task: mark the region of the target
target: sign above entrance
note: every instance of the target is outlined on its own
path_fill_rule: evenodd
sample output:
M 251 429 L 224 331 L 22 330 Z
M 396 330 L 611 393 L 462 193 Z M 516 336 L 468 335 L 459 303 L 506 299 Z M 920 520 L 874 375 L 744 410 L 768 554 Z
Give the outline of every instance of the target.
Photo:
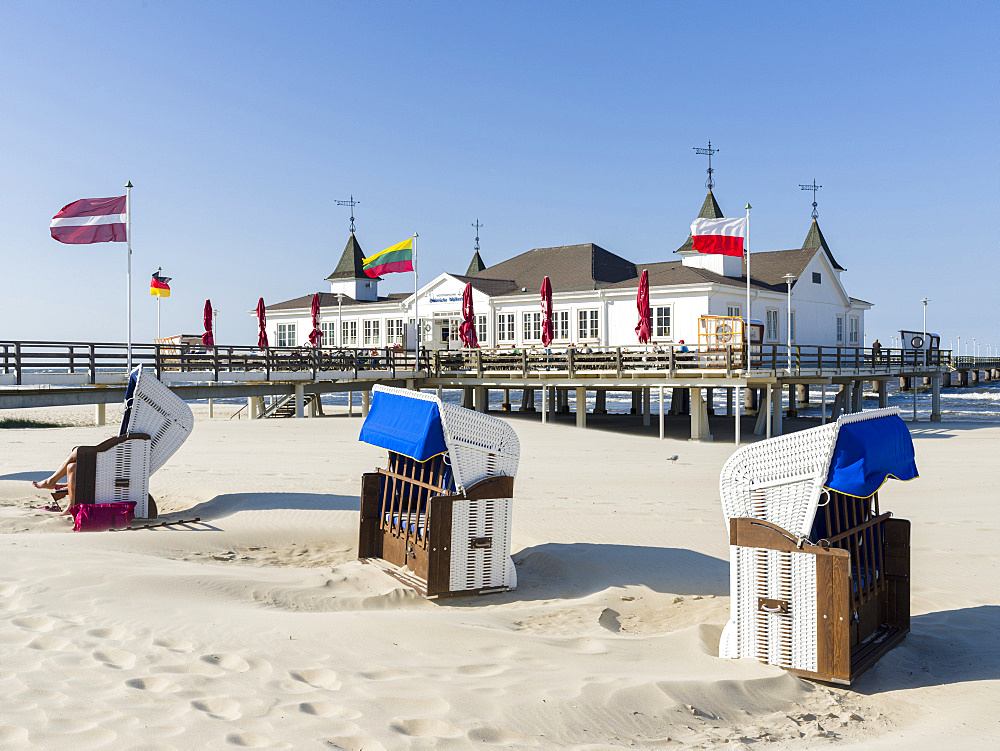
M 429 303 L 454 302 L 461 302 L 463 296 L 459 295 L 435 295 L 429 297 Z

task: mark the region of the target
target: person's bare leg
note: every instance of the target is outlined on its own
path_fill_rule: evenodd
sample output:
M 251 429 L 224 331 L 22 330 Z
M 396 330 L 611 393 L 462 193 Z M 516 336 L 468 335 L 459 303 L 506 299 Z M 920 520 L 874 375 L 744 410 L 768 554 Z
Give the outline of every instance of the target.
M 33 486 L 39 489 L 44 489 L 51 490 L 55 489 L 58 482 L 63 476 L 66 476 L 70 464 L 75 464 L 77 457 L 75 448 L 69 455 L 60 468 L 54 474 L 42 481 L 33 481 Z
M 67 482 L 68 504 L 67 508 L 62 513 L 62 515 L 70 515 L 75 504 L 75 481 L 76 461 L 68 463 L 66 472 Z

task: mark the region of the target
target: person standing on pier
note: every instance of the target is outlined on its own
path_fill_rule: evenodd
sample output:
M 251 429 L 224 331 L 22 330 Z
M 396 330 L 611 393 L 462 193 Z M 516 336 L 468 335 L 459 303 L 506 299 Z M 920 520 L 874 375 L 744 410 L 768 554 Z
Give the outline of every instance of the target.
M 873 366 L 877 365 L 881 362 L 881 357 L 882 347 L 877 337 L 872 344 L 872 362 Z

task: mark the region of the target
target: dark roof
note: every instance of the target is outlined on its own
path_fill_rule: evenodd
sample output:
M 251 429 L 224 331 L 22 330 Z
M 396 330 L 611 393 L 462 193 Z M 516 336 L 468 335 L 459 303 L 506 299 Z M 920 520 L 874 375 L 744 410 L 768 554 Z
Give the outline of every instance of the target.
M 803 249 L 816 249 L 821 247 L 825 251 L 832 266 L 837 270 L 844 271 L 845 269 L 836 262 L 818 224 L 818 220 L 813 219 L 810 229 L 802 246 Z
M 481 257 L 478 251 L 476 251 L 466 272 L 467 277 L 484 270 L 486 266 Z
M 510 293 L 520 291 L 513 280 L 484 278 L 465 275 L 467 276 L 450 275 L 455 279 L 463 283 L 471 283 L 473 288 L 491 297 Z
M 274 311 L 298 309 L 310 309 L 313 294 L 311 294 L 264 307 L 266 311 Z M 380 297 L 374 301 L 356 300 L 346 295 L 343 296 L 342 305 L 366 304 L 394 300 L 402 300 L 412 295 L 412 293 L 390 293 L 389 295 Z M 336 309 L 338 305 L 337 294 L 328 292 L 320 292 L 320 309 L 329 308 Z
M 509 280 L 514 285 L 511 291 L 530 290 L 539 290 L 545 275 L 549 276 L 553 291 L 572 291 L 603 288 L 637 276 L 635 264 L 592 243 L 533 249 L 469 276 L 473 279 L 486 278 L 497 280 Z
M 364 255 L 360 245 L 352 232 L 340 260 L 335 270 L 327 277 L 328 281 L 348 279 L 369 279 L 363 268 Z
M 790 273 L 798 279 L 819 248 L 804 248 L 776 251 L 751 253 L 751 265 L 752 279 L 772 289 L 781 290 L 786 289 L 786 284 L 783 278 L 786 273 Z M 745 260 L 743 267 L 745 275 Z
M 697 218 L 720 219 L 725 217 L 710 188 L 696 219 Z M 675 252 L 679 253 L 694 252 L 692 235 L 691 237 L 690 233 L 685 243 L 679 248 Z

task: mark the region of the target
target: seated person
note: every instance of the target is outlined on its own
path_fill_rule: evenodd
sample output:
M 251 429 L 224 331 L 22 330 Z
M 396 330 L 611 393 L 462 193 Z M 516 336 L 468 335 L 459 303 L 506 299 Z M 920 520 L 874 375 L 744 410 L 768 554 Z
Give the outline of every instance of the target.
M 65 490 L 68 495 L 68 507 L 62 512 L 62 516 L 72 513 L 72 509 L 75 505 L 74 493 L 75 489 L 74 485 L 77 457 L 77 450 L 75 446 L 57 471 L 44 480 L 31 482 L 35 488 L 59 492 Z M 64 485 L 58 482 L 65 476 L 67 481 Z

